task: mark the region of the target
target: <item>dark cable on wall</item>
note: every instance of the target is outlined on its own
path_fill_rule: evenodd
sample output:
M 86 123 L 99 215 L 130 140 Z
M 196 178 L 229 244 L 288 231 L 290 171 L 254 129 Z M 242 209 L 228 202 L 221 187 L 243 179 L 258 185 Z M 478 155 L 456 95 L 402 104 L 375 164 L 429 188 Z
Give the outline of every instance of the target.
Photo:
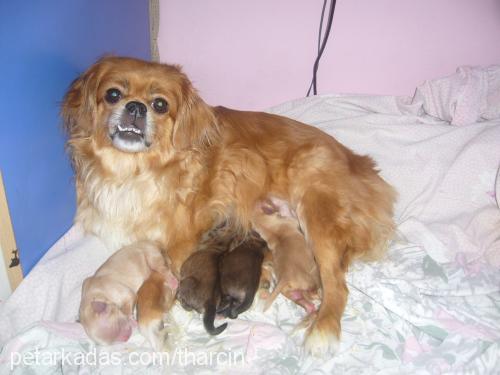
M 320 21 L 318 36 L 317 53 L 317 57 L 319 54 L 320 49 L 321 47 L 322 31 L 325 9 L 326 11 L 327 0 L 324 0 L 323 3 L 321 14 Z M 309 96 L 312 88 L 313 86 L 313 80 L 311 80 L 311 82 L 307 92 L 306 96 Z
M 334 12 L 335 10 L 336 0 L 330 0 L 330 4 L 325 34 L 323 38 L 322 43 L 321 41 L 323 24 L 324 16 L 325 11 L 328 0 L 324 0 L 321 16 L 318 38 L 318 52 L 313 68 L 313 77 L 306 96 L 310 96 L 311 88 L 313 92 L 313 95 L 317 95 L 317 74 L 319 63 L 327 43 L 330 34 Z
M 321 47 L 322 31 L 324 18 L 325 10 L 326 10 L 327 0 L 324 0 L 322 8 L 321 16 L 320 21 L 318 36 L 317 53 L 319 54 L 320 49 Z

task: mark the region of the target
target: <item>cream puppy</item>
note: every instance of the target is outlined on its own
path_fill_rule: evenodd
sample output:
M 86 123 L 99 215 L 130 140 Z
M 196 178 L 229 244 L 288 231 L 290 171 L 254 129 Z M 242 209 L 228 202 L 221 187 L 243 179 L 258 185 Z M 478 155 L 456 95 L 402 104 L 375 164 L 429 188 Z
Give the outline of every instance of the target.
M 80 321 L 89 337 L 97 343 L 106 345 L 111 343 L 127 341 L 132 333 L 135 322 L 133 318 L 134 307 L 136 302 L 137 292 L 145 280 L 149 278 L 154 270 L 165 279 L 164 283 L 174 290 L 177 286 L 177 282 L 167 266 L 159 248 L 154 242 L 142 241 L 120 249 L 107 260 L 96 272 L 93 276 L 84 280 L 82 290 L 82 296 L 79 313 Z

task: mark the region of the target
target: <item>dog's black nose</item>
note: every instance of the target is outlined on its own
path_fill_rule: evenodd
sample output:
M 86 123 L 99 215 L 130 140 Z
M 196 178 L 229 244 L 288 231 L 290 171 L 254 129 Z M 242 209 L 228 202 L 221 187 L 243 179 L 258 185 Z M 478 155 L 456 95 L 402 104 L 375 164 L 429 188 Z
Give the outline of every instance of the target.
M 141 117 L 146 115 L 147 109 L 147 108 L 143 103 L 135 101 L 132 101 L 127 103 L 125 107 L 128 112 L 132 115 Z

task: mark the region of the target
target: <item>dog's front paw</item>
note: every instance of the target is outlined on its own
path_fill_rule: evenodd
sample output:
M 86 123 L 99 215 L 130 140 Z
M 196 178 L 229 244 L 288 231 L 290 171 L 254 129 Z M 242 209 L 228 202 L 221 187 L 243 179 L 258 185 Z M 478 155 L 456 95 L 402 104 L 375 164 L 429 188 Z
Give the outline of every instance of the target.
M 339 323 L 332 317 L 318 314 L 317 318 L 311 325 L 307 333 L 304 346 L 306 353 L 317 357 L 321 357 L 327 354 L 332 354 L 336 353 L 339 347 L 340 329 Z

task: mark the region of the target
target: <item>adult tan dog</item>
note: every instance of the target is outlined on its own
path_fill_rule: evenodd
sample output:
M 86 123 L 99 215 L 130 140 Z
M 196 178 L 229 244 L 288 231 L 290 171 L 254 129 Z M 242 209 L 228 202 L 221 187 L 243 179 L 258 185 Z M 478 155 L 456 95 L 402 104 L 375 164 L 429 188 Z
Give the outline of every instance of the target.
M 142 239 L 157 240 L 165 247 L 177 274 L 183 262 L 195 248 L 200 236 L 218 220 L 231 218 L 244 230 L 251 228 L 253 210 L 257 201 L 273 196 L 286 200 L 295 211 L 319 268 L 322 286 L 322 302 L 316 317 L 308 329 L 305 345 L 309 352 L 320 354 L 336 348 L 340 335 L 340 322 L 347 298 L 345 272 L 354 258 L 374 259 L 383 254 L 394 229 L 392 217 L 395 192 L 377 173 L 374 162 L 369 157 L 356 155 L 333 138 L 315 128 L 290 119 L 266 113 L 238 111 L 222 107 L 210 107 L 200 98 L 189 80 L 179 67 L 120 57 L 106 57 L 97 62 L 72 84 L 64 99 L 62 113 L 69 137 L 68 144 L 75 170 L 78 205 L 76 219 L 89 232 L 96 234 L 114 247 L 126 245 Z M 139 321 L 143 325 L 159 323 Z

